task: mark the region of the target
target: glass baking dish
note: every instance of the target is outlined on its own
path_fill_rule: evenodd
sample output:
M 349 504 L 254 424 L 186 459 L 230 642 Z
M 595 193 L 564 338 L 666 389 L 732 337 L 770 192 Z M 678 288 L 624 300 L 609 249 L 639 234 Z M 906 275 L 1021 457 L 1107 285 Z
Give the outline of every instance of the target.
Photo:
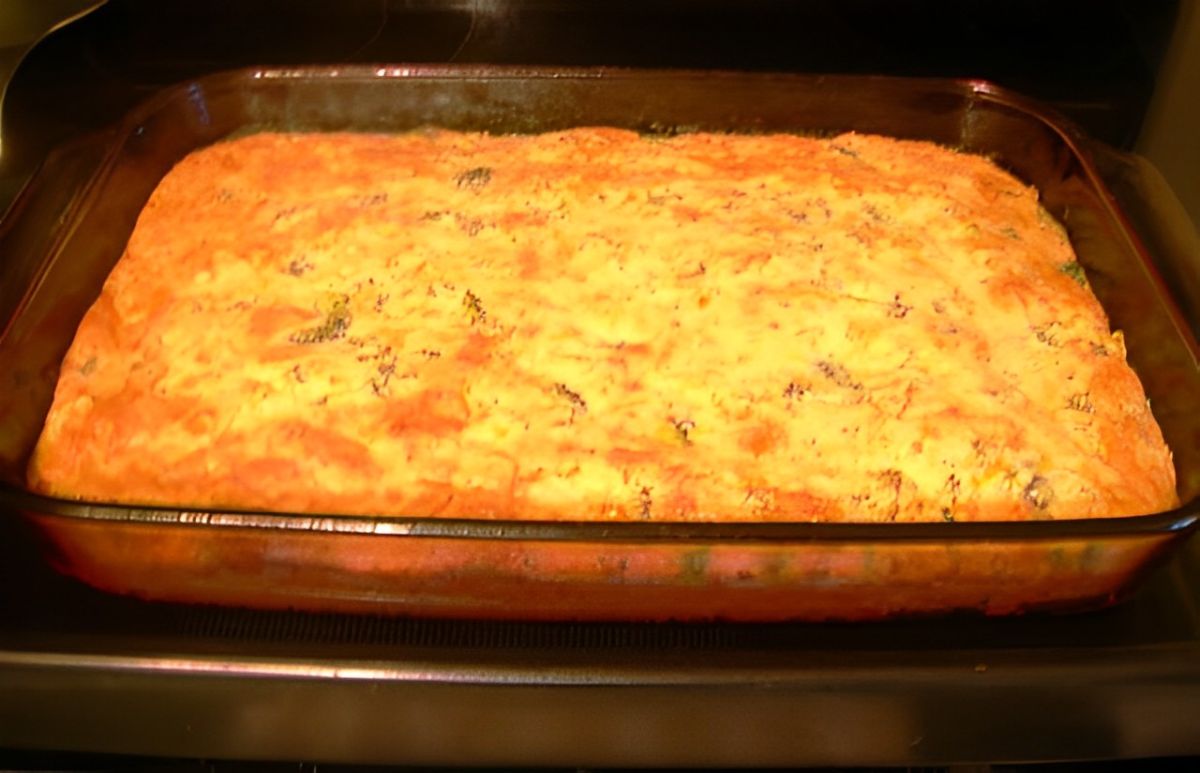
M 973 81 L 700 72 L 423 66 L 251 69 L 209 76 L 159 93 L 110 130 L 58 150 L 44 165 L 11 208 L 0 230 L 0 509 L 5 517 L 23 517 L 41 533 L 48 560 L 61 571 L 102 589 L 150 599 L 259 607 L 479 618 L 606 620 L 865 620 L 971 611 L 997 616 L 1039 610 L 1077 611 L 1113 603 L 1194 530 L 1200 510 L 1200 347 L 1156 264 L 1105 188 L 1089 157 L 1089 139 L 1039 105 L 987 83 Z M 71 502 L 30 494 L 23 473 L 52 397 L 60 362 L 80 320 L 120 255 L 140 209 L 161 177 L 189 151 L 229 136 L 261 130 L 398 132 L 429 125 L 494 132 L 532 132 L 588 125 L 618 126 L 648 132 L 717 131 L 825 134 L 849 130 L 933 141 L 990 157 L 1038 189 L 1045 207 L 1062 222 L 1114 327 L 1124 331 L 1130 355 L 1176 459 L 1181 507 L 1169 513 L 1113 519 L 996 523 L 840 524 L 595 523 L 363 517 L 340 515 L 185 510 Z

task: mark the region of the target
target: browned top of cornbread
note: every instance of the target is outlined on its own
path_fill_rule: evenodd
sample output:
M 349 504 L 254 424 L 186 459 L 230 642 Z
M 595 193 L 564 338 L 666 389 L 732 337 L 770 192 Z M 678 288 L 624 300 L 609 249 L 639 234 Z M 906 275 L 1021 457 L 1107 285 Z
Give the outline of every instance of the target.
M 397 136 L 262 134 L 219 144 L 188 156 L 162 182 L 144 209 L 125 253 L 77 333 L 29 473 L 34 489 L 65 497 L 131 503 L 395 515 L 575 519 L 910 521 L 1118 516 L 1170 509 L 1176 502 L 1172 461 L 1138 383 L 1059 226 L 1040 209 L 1036 192 L 986 160 L 929 144 L 854 134 L 828 139 L 700 134 L 654 139 L 615 129 L 581 129 L 533 136 L 495 136 L 438 131 Z

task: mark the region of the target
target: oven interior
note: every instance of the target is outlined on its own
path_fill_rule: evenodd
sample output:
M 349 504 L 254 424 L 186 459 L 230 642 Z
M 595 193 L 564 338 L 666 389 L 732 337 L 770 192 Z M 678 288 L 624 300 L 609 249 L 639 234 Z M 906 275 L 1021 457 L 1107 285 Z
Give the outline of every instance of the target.
M 862 625 L 574 624 L 436 621 L 240 610 L 142 602 L 95 592 L 46 568 L 32 533 L 5 512 L 0 533 L 0 748 L 204 758 L 449 765 L 635 766 L 926 765 L 1200 756 L 1200 550 L 1194 540 L 1126 602 L 1099 613 L 997 620 L 969 617 Z M 0 176 L 5 207 L 53 146 L 111 124 L 142 98 L 187 78 L 242 66 L 398 61 L 679 67 L 985 78 L 1049 103 L 1099 141 L 1094 154 L 1102 174 L 1155 257 L 1194 331 L 1200 324 L 1195 227 L 1162 175 L 1134 149 L 1173 36 L 1189 10 L 1177 3 L 897 2 L 631 2 L 368 0 L 328 3 L 215 0 L 204 4 L 114 0 L 43 39 L 22 61 L 5 95 Z

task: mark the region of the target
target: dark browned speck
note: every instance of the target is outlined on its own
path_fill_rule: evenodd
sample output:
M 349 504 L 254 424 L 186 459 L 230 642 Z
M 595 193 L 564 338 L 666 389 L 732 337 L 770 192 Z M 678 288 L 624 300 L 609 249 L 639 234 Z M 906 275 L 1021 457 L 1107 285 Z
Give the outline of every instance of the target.
M 1055 321 L 1043 326 L 1033 328 L 1036 337 L 1038 341 L 1052 347 L 1056 347 L 1060 346 L 1057 336 L 1060 325 Z
M 388 195 L 385 191 L 358 197 L 352 202 L 355 207 L 362 208 L 373 206 L 379 206 L 388 202 Z
M 297 258 L 290 262 L 287 270 L 290 275 L 295 276 L 301 276 L 309 270 L 313 268 L 313 265 L 304 258 Z
M 486 311 L 483 307 L 481 300 L 472 291 L 467 290 L 463 299 L 463 306 L 467 311 L 472 324 L 481 323 L 487 316 Z
M 954 473 L 948 476 L 945 487 L 946 491 L 951 494 L 952 497 L 956 499 L 961 489 L 961 482 Z
M 1082 287 L 1087 287 L 1087 282 L 1086 275 L 1083 266 L 1076 261 L 1069 261 L 1059 266 L 1060 271 L 1073 279 L 1078 284 Z
M 298 206 L 291 206 L 277 211 L 272 222 L 276 223 L 280 220 L 285 218 L 299 211 L 300 207 Z
M 692 441 L 689 434 L 695 427 L 695 422 L 689 419 L 680 419 L 671 421 L 679 439 L 686 445 L 691 445 Z
M 862 210 L 871 221 L 878 223 L 884 222 L 888 220 L 888 216 L 871 203 L 862 204 Z
M 1023 499 L 1037 510 L 1041 512 L 1045 512 L 1053 501 L 1054 495 L 1047 479 L 1040 475 L 1034 475 L 1030 482 L 1024 489 L 1022 493 Z
M 350 325 L 352 318 L 345 300 L 336 303 L 326 317 L 323 323 L 315 327 L 305 329 L 291 335 L 289 341 L 299 344 L 312 344 L 333 341 L 344 337 Z
M 782 396 L 786 399 L 795 399 L 800 397 L 807 392 L 807 387 L 801 385 L 794 381 L 791 381 L 783 391 Z
M 1085 392 L 1072 395 L 1069 399 L 1067 405 L 1069 409 L 1086 413 L 1094 413 L 1095 408 L 1090 399 L 1090 394 Z
M 461 189 L 480 190 L 490 183 L 492 176 L 492 169 L 488 167 L 476 167 L 463 172 L 455 177 L 456 186 Z
M 566 398 L 571 406 L 571 421 L 573 421 L 577 413 L 587 413 L 587 406 L 586 402 L 579 393 L 572 390 L 562 383 L 557 383 L 554 387 L 554 391 L 558 396 Z
M 486 226 L 481 219 L 467 216 L 460 213 L 455 215 L 455 221 L 459 228 L 469 236 L 476 236 Z
M 652 502 L 651 489 L 648 487 L 642 487 L 639 493 L 639 497 L 640 517 L 648 520 L 651 516 Z
M 818 368 L 824 376 L 838 386 L 855 390 L 862 390 L 862 384 L 854 381 L 845 367 L 837 363 L 823 360 L 817 363 Z

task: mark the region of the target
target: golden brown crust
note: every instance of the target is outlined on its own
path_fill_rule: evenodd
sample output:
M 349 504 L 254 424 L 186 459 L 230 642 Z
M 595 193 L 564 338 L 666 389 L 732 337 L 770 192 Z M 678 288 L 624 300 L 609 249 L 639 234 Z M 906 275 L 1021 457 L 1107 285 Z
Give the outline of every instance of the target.
M 1175 506 L 1173 463 L 1140 386 L 1058 227 L 1040 209 L 1035 192 L 985 160 L 928 144 L 852 134 L 831 139 L 697 134 L 654 140 L 616 129 L 584 129 L 527 137 L 431 132 L 399 136 L 259 134 L 201 150 L 182 161 L 159 186 L 63 364 L 55 401 L 29 470 L 36 491 L 86 500 L 275 510 L 515 518 L 710 520 L 980 520 L 1132 515 Z

